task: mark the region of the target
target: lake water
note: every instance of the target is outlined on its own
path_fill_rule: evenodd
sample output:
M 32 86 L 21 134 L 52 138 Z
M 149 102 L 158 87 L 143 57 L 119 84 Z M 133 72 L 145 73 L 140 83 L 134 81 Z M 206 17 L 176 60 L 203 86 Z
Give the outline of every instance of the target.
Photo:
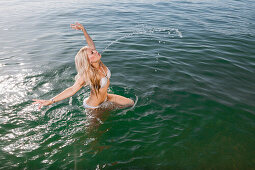
M 255 165 L 255 20 L 255 3 L 251 0 L 213 0 L 133 1 L 95 1 L 69 0 L 55 1 L 1 0 L 0 5 L 0 153 L 0 169 L 146 169 L 253 169 Z M 39 110 L 32 103 L 33 98 L 50 99 L 74 83 L 75 70 L 74 57 L 80 48 L 87 44 L 81 32 L 70 29 L 70 24 L 78 21 L 83 24 L 95 42 L 97 49 L 102 55 L 102 61 L 108 66 L 112 73 L 109 93 L 119 94 L 134 99 L 137 104 L 131 108 L 107 110 L 91 114 L 82 107 L 82 100 L 89 95 L 89 89 L 85 87 L 72 97 Z

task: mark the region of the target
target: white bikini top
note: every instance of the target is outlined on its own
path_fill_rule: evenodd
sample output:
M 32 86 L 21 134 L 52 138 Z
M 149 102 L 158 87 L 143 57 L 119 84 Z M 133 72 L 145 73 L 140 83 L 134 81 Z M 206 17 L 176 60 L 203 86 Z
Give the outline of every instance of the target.
M 107 75 L 104 70 L 105 69 L 102 69 L 104 73 L 105 77 L 101 78 L 100 83 L 101 88 L 104 88 L 107 84 L 109 78 L 110 80 L 111 74 L 111 73 L 109 69 L 108 68 L 107 66 Z

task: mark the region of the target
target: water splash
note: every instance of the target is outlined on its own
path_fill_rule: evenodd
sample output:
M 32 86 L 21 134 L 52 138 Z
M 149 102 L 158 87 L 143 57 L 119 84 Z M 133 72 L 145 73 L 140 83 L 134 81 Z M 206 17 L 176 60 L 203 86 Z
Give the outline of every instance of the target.
M 123 36 L 114 40 L 107 45 L 102 52 L 102 54 L 110 47 L 114 44 L 118 43 L 119 42 L 124 39 L 125 39 L 139 35 L 150 35 L 159 34 L 163 34 L 164 37 L 174 38 L 179 37 L 179 38 L 183 38 L 182 32 L 175 28 L 164 28 L 160 27 L 154 28 L 156 27 L 151 27 L 143 25 L 139 25 L 137 29 L 131 33 L 126 34 Z M 159 43 L 161 42 L 160 40 Z

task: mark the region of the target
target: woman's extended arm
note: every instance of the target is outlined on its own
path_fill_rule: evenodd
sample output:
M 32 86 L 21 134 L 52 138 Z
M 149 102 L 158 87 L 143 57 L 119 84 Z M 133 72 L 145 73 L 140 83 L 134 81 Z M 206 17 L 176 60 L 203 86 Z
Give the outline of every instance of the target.
M 39 109 L 43 106 L 45 106 L 50 105 L 54 103 L 62 100 L 72 96 L 73 95 L 78 91 L 79 91 L 82 86 L 85 85 L 85 80 L 84 82 L 83 78 L 79 78 L 74 84 L 74 85 L 66 89 L 62 92 L 56 96 L 49 100 L 43 100 L 33 99 L 33 101 L 36 101 L 32 104 L 39 104 Z
M 86 30 L 83 26 L 83 25 L 77 22 L 75 24 L 71 24 L 71 28 L 75 29 L 76 30 L 82 30 L 84 34 L 84 35 L 89 47 L 93 49 L 97 49 L 95 47 L 95 45 L 93 41 L 89 35 Z

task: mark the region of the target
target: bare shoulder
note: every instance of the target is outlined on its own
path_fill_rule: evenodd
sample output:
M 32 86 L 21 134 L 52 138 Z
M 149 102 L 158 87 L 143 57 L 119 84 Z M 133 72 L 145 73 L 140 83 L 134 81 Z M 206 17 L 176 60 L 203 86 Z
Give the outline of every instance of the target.
M 83 86 L 87 85 L 87 82 L 83 76 L 82 76 L 78 77 L 78 78 L 75 82 L 75 84 L 79 86 Z

